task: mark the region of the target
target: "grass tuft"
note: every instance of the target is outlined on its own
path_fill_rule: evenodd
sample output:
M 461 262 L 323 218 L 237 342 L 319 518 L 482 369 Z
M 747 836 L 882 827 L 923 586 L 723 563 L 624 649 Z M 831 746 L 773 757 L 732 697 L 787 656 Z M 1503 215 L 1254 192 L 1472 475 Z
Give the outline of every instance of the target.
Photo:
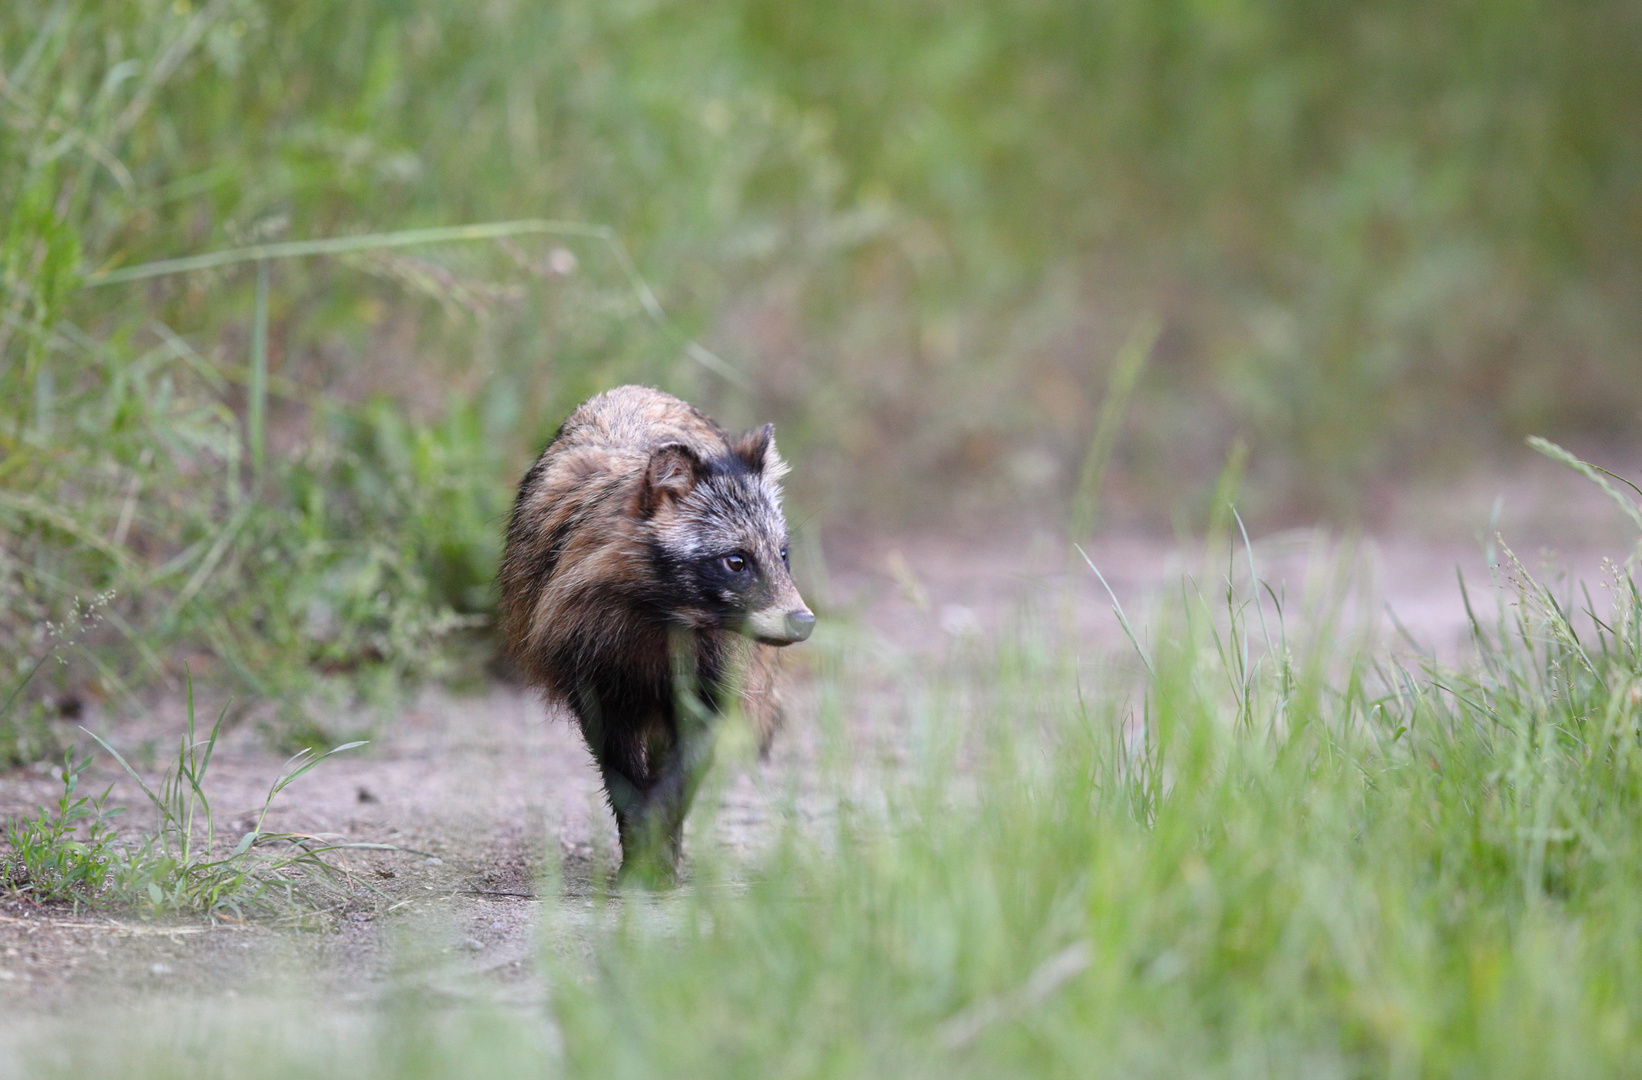
M 4 822 L 4 837 L 10 851 L 0 857 L 0 890 L 40 903 L 72 902 L 77 910 L 81 904 L 101 898 L 118 857 L 113 847 L 115 832 L 112 822 L 122 809 L 105 807 L 112 785 L 95 798 L 77 793 L 81 773 L 92 762 L 89 756 L 75 763 L 72 750 L 65 752 L 59 775 L 64 786 L 54 808 L 42 808 L 34 818 L 18 818 Z
M 76 794 L 81 774 L 93 759 L 89 756 L 77 762 L 66 752 L 61 773 L 64 789 L 54 809 L 42 808 L 36 817 L 6 821 L 4 835 L 11 851 L 0 859 L 0 887 L 41 903 L 65 902 L 218 918 L 280 913 L 318 906 L 317 899 L 354 890 L 358 882 L 324 856 L 345 849 L 394 850 L 392 846 L 333 842 L 304 834 L 265 831 L 266 815 L 280 792 L 331 756 L 365 744 L 351 741 L 320 754 L 305 748 L 291 757 L 271 786 L 253 825 L 230 846 L 220 833 L 203 785 L 228 712 L 226 704 L 208 734 L 201 738 L 196 726 L 191 676 L 187 680 L 187 724 L 175 757 L 155 790 L 124 757 L 97 734 L 86 731 L 134 781 L 157 813 L 156 829 L 133 838 L 120 837 L 111 822 L 124 808 L 105 808 L 112 784 L 97 798 Z
M 121 754 L 95 733 L 87 732 L 128 773 L 158 813 L 157 829 L 120 857 L 117 891 L 125 897 L 143 897 L 154 910 L 217 917 L 228 913 L 238 917 L 293 906 L 308 898 L 317 883 L 348 883 L 348 875 L 323 857 L 330 852 L 353 848 L 391 849 L 380 845 L 336 843 L 297 833 L 271 833 L 263 830 L 268 811 L 278 794 L 329 756 L 365 745 L 357 740 L 320 754 L 305 748 L 291 757 L 271 786 L 252 828 L 223 854 L 212 809 L 202 785 L 229 709 L 225 706 L 205 739 L 197 738 L 191 677 L 188 681 L 187 726 L 172 764 L 155 792 Z

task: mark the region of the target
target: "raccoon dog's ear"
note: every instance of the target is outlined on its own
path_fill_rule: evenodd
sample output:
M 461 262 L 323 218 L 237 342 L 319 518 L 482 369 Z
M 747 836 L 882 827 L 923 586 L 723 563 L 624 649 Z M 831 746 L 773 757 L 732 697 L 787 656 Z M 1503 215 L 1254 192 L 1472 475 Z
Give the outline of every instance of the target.
M 701 477 L 703 466 L 695 452 L 683 444 L 670 443 L 656 448 L 651 454 L 640 499 L 640 511 L 645 514 L 653 512 L 665 497 L 679 499 L 689 494 Z
M 776 449 L 774 438 L 774 425 L 769 423 L 745 432 L 733 445 L 733 452 L 752 471 L 765 474 L 772 479 L 778 479 L 789 470 Z

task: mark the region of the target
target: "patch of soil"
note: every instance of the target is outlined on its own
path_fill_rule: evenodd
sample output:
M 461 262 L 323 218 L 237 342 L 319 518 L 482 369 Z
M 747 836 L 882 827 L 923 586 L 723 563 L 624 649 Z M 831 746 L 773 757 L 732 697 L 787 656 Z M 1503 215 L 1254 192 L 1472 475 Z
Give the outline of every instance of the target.
M 541 852 L 567 844 L 590 851 L 602 822 L 596 775 L 573 727 L 548 721 L 539 704 L 521 692 L 501 688 L 470 700 L 429 695 L 372 746 L 333 757 L 289 787 L 274 803 L 264 829 L 391 845 L 398 851 L 349 851 L 332 857 L 368 885 L 336 909 L 283 925 L 280 921 L 143 923 L 131 917 L 80 914 L 0 899 L 0 1002 L 44 1009 L 86 997 L 118 996 L 181 988 L 200 993 L 238 993 L 290 978 L 346 995 L 363 993 L 384 979 L 403 951 L 392 947 L 391 937 L 415 923 L 416 939 L 464 970 L 483 966 L 508 978 L 529 973 L 533 952 L 528 931 Z M 226 735 L 209 769 L 205 788 L 230 843 L 249 828 L 283 762 L 249 730 Z M 13 813 L 36 806 L 56 795 L 56 778 L 17 771 L 0 778 L 0 812 Z M 114 743 L 136 760 L 146 737 L 170 746 L 183 720 L 171 708 L 114 730 Z M 86 789 L 114 781 L 132 822 L 151 820 L 152 809 L 131 800 L 130 781 L 102 765 L 81 780 Z M 592 862 L 581 860 L 583 887 L 591 880 Z M 436 945 L 427 928 L 442 926 Z

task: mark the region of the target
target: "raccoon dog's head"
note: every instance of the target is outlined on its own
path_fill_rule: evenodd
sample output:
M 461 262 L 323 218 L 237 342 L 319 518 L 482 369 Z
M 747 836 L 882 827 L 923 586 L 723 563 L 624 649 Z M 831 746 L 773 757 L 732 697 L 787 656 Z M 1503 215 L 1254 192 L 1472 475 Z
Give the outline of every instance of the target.
M 816 620 L 795 588 L 790 575 L 787 530 L 780 502 L 779 480 L 787 470 L 775 448 L 772 424 L 741 435 L 723 457 L 704 458 L 683 443 L 668 443 L 652 451 L 639 501 L 639 513 L 650 522 L 651 558 L 670 616 L 692 625 L 728 628 L 770 645 L 786 645 L 807 639 Z

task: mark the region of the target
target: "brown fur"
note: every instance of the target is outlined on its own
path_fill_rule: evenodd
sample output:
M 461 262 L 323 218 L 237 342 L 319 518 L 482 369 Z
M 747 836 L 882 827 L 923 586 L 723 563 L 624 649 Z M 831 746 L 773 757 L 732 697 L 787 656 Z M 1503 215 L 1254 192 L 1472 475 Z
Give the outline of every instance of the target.
M 766 749 L 781 719 L 776 685 L 778 649 L 738 633 L 748 603 L 804 610 L 785 568 L 785 524 L 780 520 L 778 479 L 785 471 L 767 426 L 735 439 L 695 407 L 656 390 L 626 385 L 593 398 L 572 414 L 520 484 L 499 575 L 501 640 L 532 683 L 573 710 L 600 765 L 622 835 L 625 868 L 636 854 L 629 848 L 656 841 L 665 868 L 677 862 L 677 836 L 702 756 L 710 753 L 709 723 L 736 690 Z M 760 568 L 759 584 L 731 595 L 704 585 L 696 564 L 714 559 L 721 534 Z M 681 692 L 705 707 L 678 706 Z

